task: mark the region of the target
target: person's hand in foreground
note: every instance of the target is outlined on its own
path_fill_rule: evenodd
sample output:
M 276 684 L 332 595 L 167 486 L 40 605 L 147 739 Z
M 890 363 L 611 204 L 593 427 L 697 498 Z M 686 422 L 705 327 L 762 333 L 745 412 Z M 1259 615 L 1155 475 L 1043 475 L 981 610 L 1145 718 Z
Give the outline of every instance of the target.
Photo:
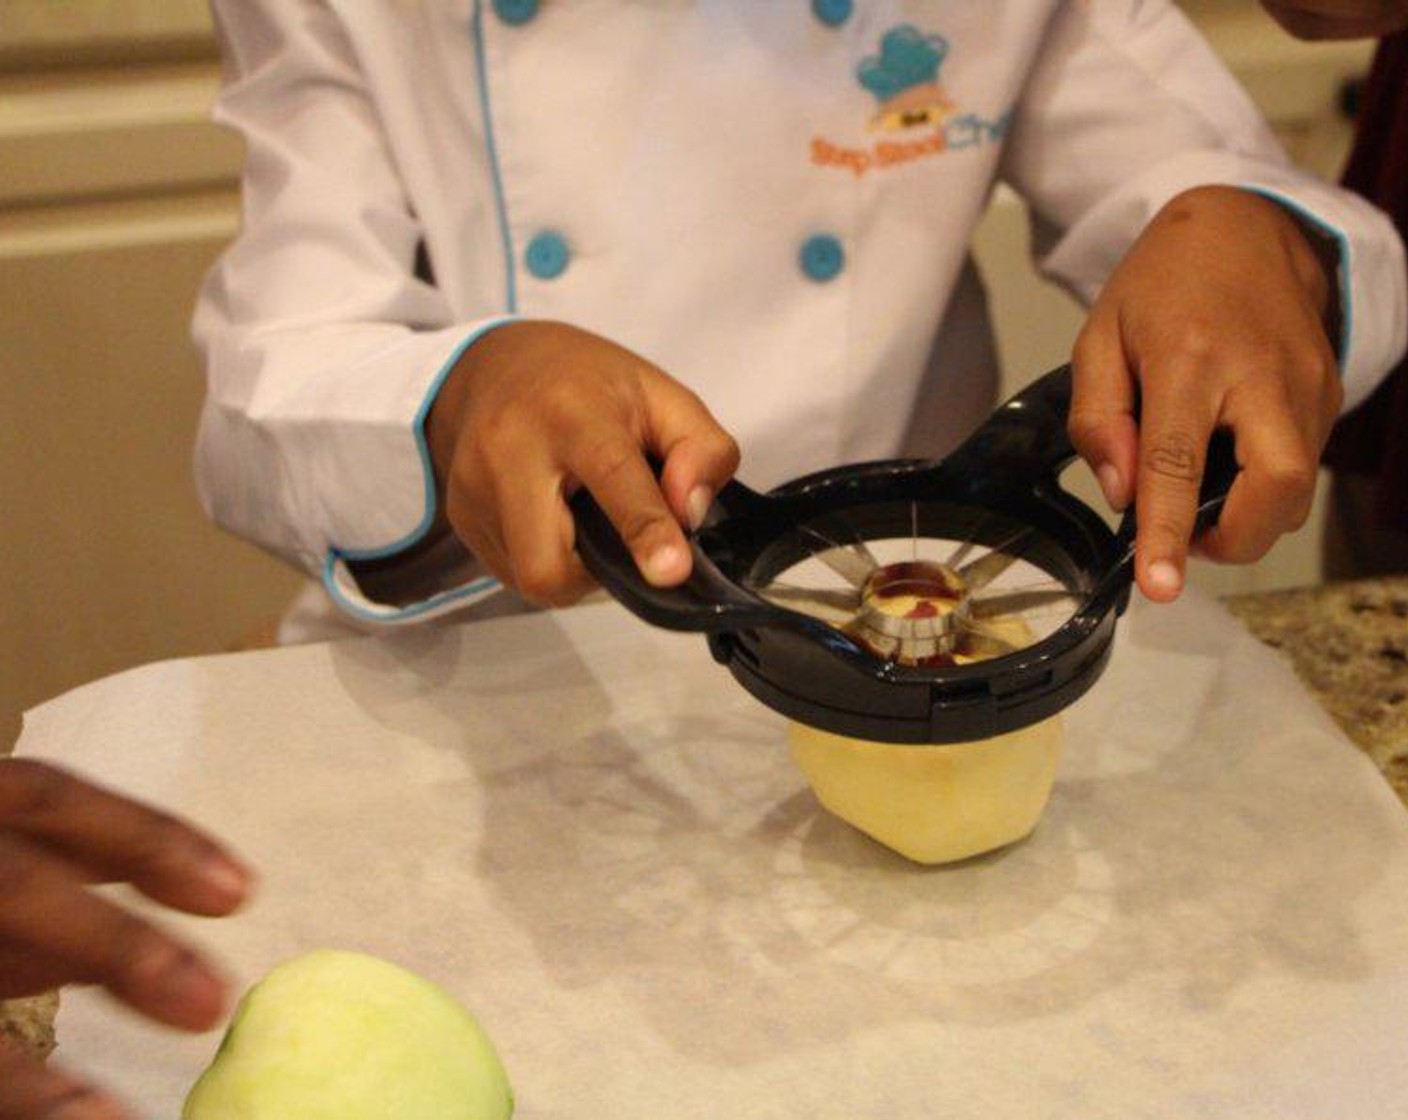
M 1408 0 L 1263 0 L 1263 6 L 1290 33 L 1302 39 L 1348 39 L 1386 36 L 1408 28 Z
M 1286 209 L 1262 196 L 1231 187 L 1203 187 L 1179 195 L 1157 215 L 1103 289 L 1075 346 L 1075 393 L 1068 427 L 1073 441 L 1096 473 L 1106 497 L 1117 510 L 1137 499 L 1136 579 L 1143 594 L 1157 601 L 1172 601 L 1182 590 L 1207 444 L 1216 427 L 1232 430 L 1240 469 L 1217 527 L 1200 540 L 1199 550 L 1214 560 L 1243 564 L 1261 558 L 1280 535 L 1303 525 L 1311 507 L 1319 458 L 1344 397 L 1325 319 L 1332 302 L 1334 268 Z
M 635 354 L 591 333 L 561 323 L 525 321 L 498 327 L 469 347 L 437 396 L 427 421 L 427 437 L 441 490 L 441 507 L 451 529 L 500 579 L 540 605 L 563 606 L 579 598 L 594 586 L 574 551 L 574 524 L 566 501 L 579 485 L 587 488 L 621 534 L 647 581 L 658 586 L 676 586 L 688 577 L 692 562 L 682 526 L 697 526 L 720 488 L 731 478 L 739 463 L 739 448 L 693 393 Z M 658 481 L 650 461 L 662 464 Z
M 177 1029 L 197 1031 L 213 1028 L 224 1015 L 226 984 L 191 947 L 88 889 L 94 883 L 127 882 L 156 902 L 196 915 L 219 916 L 233 912 L 250 890 L 251 874 L 211 839 L 182 822 L 35 760 L 0 759 L 0 998 L 19 998 L 71 983 L 99 985 L 143 1015 Z M 61 1070 L 5 1049 L 0 1042 L 0 1120 L 116 1120 L 127 1115 L 112 1099 Z

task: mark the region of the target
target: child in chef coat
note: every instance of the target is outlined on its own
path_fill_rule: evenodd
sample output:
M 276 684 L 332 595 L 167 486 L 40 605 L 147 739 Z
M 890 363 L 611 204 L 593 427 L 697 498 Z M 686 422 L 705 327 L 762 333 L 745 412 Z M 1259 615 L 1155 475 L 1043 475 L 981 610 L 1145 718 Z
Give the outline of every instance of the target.
M 1138 585 L 1155 600 L 1179 594 L 1207 438 L 1218 425 L 1232 429 L 1241 470 L 1219 527 L 1199 544 L 1213 558 L 1248 562 L 1307 516 L 1319 452 L 1341 405 L 1362 399 L 1405 346 L 1403 247 L 1377 210 L 1291 166 L 1240 90 L 1176 9 L 1162 0 L 788 0 L 655 5 L 603 0 L 430 0 L 417 4 L 332 5 L 314 0 L 214 0 L 228 69 L 217 115 L 248 140 L 243 231 L 208 278 L 195 322 L 210 374 L 198 451 L 199 488 L 213 517 L 314 573 L 348 618 L 390 623 L 419 620 L 479 601 L 506 583 L 537 603 L 568 603 L 586 589 L 565 497 L 586 485 L 619 528 L 647 578 L 663 586 L 684 580 L 690 564 L 684 534 L 735 470 L 756 487 L 840 462 L 946 452 L 992 407 L 996 362 L 968 241 L 996 182 L 1007 182 L 1030 204 L 1041 268 L 1094 305 L 1076 347 L 1071 433 L 1115 508 L 1139 500 Z

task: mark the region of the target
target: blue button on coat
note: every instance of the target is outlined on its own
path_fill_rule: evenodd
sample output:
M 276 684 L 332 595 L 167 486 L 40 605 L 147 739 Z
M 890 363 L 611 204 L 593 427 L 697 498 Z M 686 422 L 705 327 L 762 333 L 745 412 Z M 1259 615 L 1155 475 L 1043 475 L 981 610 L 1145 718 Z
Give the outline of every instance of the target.
M 565 238 L 554 232 L 543 232 L 534 237 L 527 247 L 525 254 L 525 263 L 528 270 L 534 277 L 543 280 L 551 280 L 561 275 L 566 269 L 570 261 L 571 253 Z
M 826 25 L 835 27 L 845 23 L 851 16 L 853 12 L 853 0 L 812 0 L 812 7 L 816 18 Z
M 528 23 L 538 14 L 539 0 L 493 0 L 493 6 L 496 13 L 503 22 L 512 25 L 520 25 Z
M 802 247 L 800 254 L 800 266 L 807 277 L 818 282 L 824 282 L 832 280 L 843 270 L 845 262 L 845 253 L 841 242 L 834 236 L 822 234 L 809 238 Z

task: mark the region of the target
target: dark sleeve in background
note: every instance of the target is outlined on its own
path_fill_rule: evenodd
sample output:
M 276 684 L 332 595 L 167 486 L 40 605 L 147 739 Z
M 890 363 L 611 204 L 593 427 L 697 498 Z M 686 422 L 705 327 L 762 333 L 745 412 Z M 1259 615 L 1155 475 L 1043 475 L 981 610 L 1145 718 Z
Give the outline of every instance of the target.
M 1408 31 L 1382 41 L 1360 99 L 1356 140 L 1343 179 L 1345 185 L 1377 205 L 1392 217 L 1401 235 L 1408 241 Z M 1393 371 L 1371 397 L 1337 424 L 1324 457 L 1326 464 L 1339 471 L 1372 476 L 1377 480 L 1375 511 L 1383 528 L 1408 531 L 1408 361 Z

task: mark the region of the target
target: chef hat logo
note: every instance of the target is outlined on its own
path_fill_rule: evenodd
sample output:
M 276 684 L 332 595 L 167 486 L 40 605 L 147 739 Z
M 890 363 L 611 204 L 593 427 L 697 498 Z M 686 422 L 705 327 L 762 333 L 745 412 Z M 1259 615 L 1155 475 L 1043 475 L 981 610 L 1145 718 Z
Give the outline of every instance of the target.
M 949 50 L 948 40 L 938 35 L 926 35 L 912 25 L 905 25 L 888 31 L 882 40 L 880 54 L 866 58 L 859 67 L 859 81 L 883 103 L 911 88 L 936 82 L 939 70 Z

